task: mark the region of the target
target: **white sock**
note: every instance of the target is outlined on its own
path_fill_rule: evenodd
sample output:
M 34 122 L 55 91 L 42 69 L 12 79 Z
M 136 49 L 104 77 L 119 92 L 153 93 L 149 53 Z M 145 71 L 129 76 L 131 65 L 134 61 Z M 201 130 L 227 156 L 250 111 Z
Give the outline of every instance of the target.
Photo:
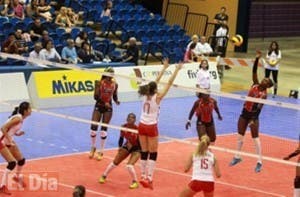
M 133 165 L 128 165 L 130 164 L 126 165 L 126 167 L 133 180 L 133 181 L 137 181 L 137 178 L 135 170 Z
M 240 152 L 242 148 L 243 144 L 244 136 L 239 134 L 238 133 L 237 147 L 237 151 L 239 151 Z M 235 158 L 240 158 L 240 156 L 241 158 L 240 153 L 237 153 L 235 156 Z
M 147 160 L 142 160 L 140 161 L 141 169 L 141 175 L 143 179 L 146 179 L 147 177 L 146 171 L 147 169 Z
M 1 184 L 1 187 L 5 185 L 7 185 L 8 174 L 12 171 L 6 168 L 3 173 Z
M 153 175 L 155 167 L 156 161 L 152 160 L 148 160 L 148 178 L 151 182 L 153 179 Z
M 19 177 L 23 166 L 21 166 L 17 165 L 16 170 L 16 175 L 15 173 L 16 177 L 20 178 Z
M 101 135 L 99 136 L 101 136 L 100 143 L 100 152 L 103 153 L 105 145 L 106 139 L 102 139 L 102 137 L 107 137 L 107 132 L 105 131 L 101 131 Z
M 292 197 L 300 197 L 300 188 L 295 188 L 294 191 L 294 196 Z
M 92 147 L 96 147 L 96 138 L 97 132 L 93 130 L 91 130 L 90 133 L 91 139 L 91 143 Z
M 262 163 L 262 152 L 261 143 L 259 137 L 255 138 L 253 138 L 255 145 L 256 152 L 258 155 L 258 162 L 261 163 Z
M 116 166 L 112 161 L 107 167 L 103 174 L 105 176 L 107 176 Z

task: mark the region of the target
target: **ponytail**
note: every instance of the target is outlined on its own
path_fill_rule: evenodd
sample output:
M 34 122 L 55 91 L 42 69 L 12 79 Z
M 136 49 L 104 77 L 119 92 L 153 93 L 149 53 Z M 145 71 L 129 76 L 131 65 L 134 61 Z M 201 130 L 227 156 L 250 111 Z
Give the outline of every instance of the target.
M 206 155 L 205 154 L 210 143 L 210 139 L 207 135 L 203 135 L 201 138 L 199 143 L 196 149 L 195 155 L 200 156 Z
M 157 90 L 157 86 L 156 82 L 152 81 L 145 85 L 139 86 L 139 88 L 138 92 L 140 96 L 149 95 L 151 96 L 155 94 Z
M 11 115 L 11 116 L 15 115 L 19 113 L 19 114 L 24 115 L 24 112 L 29 109 L 30 105 L 30 103 L 25 101 L 25 102 L 20 103 L 20 105 L 14 108 L 14 110 Z

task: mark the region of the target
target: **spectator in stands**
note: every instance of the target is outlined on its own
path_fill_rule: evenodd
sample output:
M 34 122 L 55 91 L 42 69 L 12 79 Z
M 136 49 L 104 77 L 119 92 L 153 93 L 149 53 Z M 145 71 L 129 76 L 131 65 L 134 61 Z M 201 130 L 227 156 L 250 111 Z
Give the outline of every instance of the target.
M 200 55 L 207 56 L 211 55 L 213 52 L 213 51 L 209 43 L 208 44 L 205 36 L 201 36 L 199 45 Z
M 40 57 L 41 59 L 55 62 L 59 62 L 61 61 L 61 57 L 54 47 L 53 44 L 54 43 L 50 40 L 49 40 L 47 41 L 46 42 L 46 47 L 41 50 L 40 53 Z
M 58 15 L 61 8 L 62 7 L 65 5 L 66 5 L 65 2 L 65 0 L 54 0 L 56 1 L 51 1 L 50 4 L 54 8 L 55 12 L 55 13 L 53 14 Z
M 18 40 L 22 40 L 26 42 L 31 42 L 30 34 L 25 31 L 24 31 L 21 29 L 17 29 L 15 33 L 17 41 Z
M 38 9 L 37 11 L 38 5 L 38 1 L 36 0 L 31 0 L 31 2 L 30 3 L 26 5 L 25 9 L 25 13 L 27 17 L 34 18 L 38 17 Z
M 76 51 L 75 44 L 73 39 L 68 39 L 67 42 L 67 46 L 65 46 L 62 50 L 62 54 L 61 52 L 62 59 L 68 62 L 68 63 L 77 64 L 78 61 L 82 62 L 82 61 L 78 56 Z
M 82 46 L 78 51 L 78 56 L 82 61 L 82 63 L 92 63 L 94 61 L 102 61 L 103 59 L 104 58 L 102 53 L 97 51 L 93 50 L 90 44 L 86 42 L 84 42 L 83 41 Z
M 215 24 L 213 34 L 216 38 L 217 34 L 216 36 L 217 33 L 217 30 L 220 29 L 220 28 L 222 24 L 226 24 L 227 26 L 228 19 L 228 15 L 226 13 L 226 7 L 221 7 L 220 13 L 217 13 L 214 18 L 214 22 Z M 217 39 L 213 39 L 211 43 L 211 46 L 214 52 L 215 51 L 217 50 Z
M 8 19 L 9 14 L 10 0 L 4 0 L 1 2 L 0 15 L 2 18 L 4 17 Z
M 10 33 L 8 36 L 8 37 L 3 43 L 1 48 L 2 52 L 10 53 L 11 54 L 19 54 L 18 46 L 17 46 L 15 34 L 14 33 Z
M 21 29 L 17 29 L 15 33 L 16 43 L 18 47 L 19 54 L 22 54 L 28 52 L 28 48 L 29 49 L 26 42 L 28 42 L 25 40 L 29 38 L 30 40 L 30 37 L 28 33 L 24 34 L 23 34 Z M 25 37 L 26 37 L 28 38 L 25 39 Z
M 36 42 L 34 45 L 34 49 L 29 53 L 29 57 L 32 58 L 40 59 L 40 51 L 41 51 L 43 47 L 42 48 L 42 43 L 40 42 Z
M 29 56 L 30 58 L 41 59 L 40 54 L 41 49 L 42 51 L 42 44 L 41 42 L 37 42 L 34 44 L 34 48 L 29 54 Z M 28 62 L 28 65 L 36 66 L 39 65 L 33 62 Z
M 200 46 L 199 39 L 198 35 L 194 34 L 196 35 L 193 35 L 191 39 L 193 40 L 190 42 L 189 43 L 187 46 L 186 50 L 187 52 L 190 48 L 190 45 L 193 43 L 197 44 L 196 45 L 194 49 L 193 50 L 194 55 L 198 56 L 199 54 L 200 56 Z
M 47 4 L 45 0 L 39 0 L 39 5 L 38 3 L 37 10 L 38 16 L 43 17 L 47 21 L 51 22 L 53 19 L 51 12 L 50 12 L 52 7 L 51 6 Z
M 184 62 L 189 63 L 193 62 L 197 62 L 197 57 L 194 53 L 193 51 L 195 48 L 197 43 L 193 43 L 189 46 L 189 50 L 186 51 L 184 57 Z
M 13 16 L 21 20 L 23 20 L 25 17 L 24 9 L 23 5 L 18 1 L 20 0 L 13 0 L 12 6 L 14 11 L 13 14 Z
M 224 21 L 218 30 L 217 29 L 216 36 L 216 40 L 217 44 L 215 49 L 217 54 L 222 55 L 220 56 L 225 57 L 227 45 L 228 39 L 228 27 L 226 22 Z
M 66 32 L 71 32 L 71 28 L 73 25 L 70 20 L 67 14 L 67 8 L 65 7 L 61 7 L 60 11 L 55 20 L 55 24 L 61 27 L 64 27 L 66 30 Z
M 122 58 L 124 63 L 125 62 L 131 62 L 135 64 L 136 65 L 138 65 L 139 53 L 139 49 L 136 43 L 137 42 L 135 37 L 131 37 L 129 40 L 129 45 L 126 51 L 123 55 Z
M 43 32 L 46 31 L 47 31 L 47 29 L 41 22 L 40 17 L 39 19 L 38 17 L 34 19 L 34 23 L 29 27 L 29 31 L 30 35 L 32 41 L 34 42 L 42 38 Z
M 111 14 L 111 10 L 113 6 L 113 2 L 111 0 L 107 0 L 106 2 L 103 10 L 100 17 L 102 18 L 102 17 L 106 16 L 112 18 Z
M 89 43 L 91 42 L 89 41 L 87 32 L 83 31 L 81 31 L 78 35 L 75 40 L 75 45 L 77 49 L 80 49 L 82 47 L 82 43 L 86 42 Z
M 71 23 L 75 25 L 78 24 L 79 20 L 79 13 L 77 14 L 74 12 L 72 8 L 67 8 L 67 15 L 69 18 Z
M 228 15 L 226 13 L 226 7 L 221 7 L 220 13 L 217 13 L 214 18 L 215 27 L 214 30 L 214 34 L 215 36 L 217 31 L 221 26 L 222 24 L 226 24 L 227 26 L 228 19 Z
M 54 43 L 53 39 L 50 37 L 48 31 L 44 30 L 42 34 L 42 36 L 40 40 L 42 44 L 43 48 L 46 48 L 46 46 L 49 40 L 50 41 L 53 43 Z

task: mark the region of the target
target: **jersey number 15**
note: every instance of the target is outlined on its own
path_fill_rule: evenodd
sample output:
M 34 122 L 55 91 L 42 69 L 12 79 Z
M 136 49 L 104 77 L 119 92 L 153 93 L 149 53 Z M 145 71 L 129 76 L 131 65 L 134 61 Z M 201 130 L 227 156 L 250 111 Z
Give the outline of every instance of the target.
M 201 166 L 200 164 L 201 169 L 208 169 L 208 159 L 206 158 L 202 158 L 201 161 Z

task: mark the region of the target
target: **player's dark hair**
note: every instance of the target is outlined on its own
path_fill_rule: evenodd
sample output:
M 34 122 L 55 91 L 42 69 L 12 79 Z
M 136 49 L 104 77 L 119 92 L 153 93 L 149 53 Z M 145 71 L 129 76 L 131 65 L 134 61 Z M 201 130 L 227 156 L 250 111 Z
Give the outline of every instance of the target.
M 29 109 L 30 105 L 30 103 L 25 101 L 25 102 L 20 103 L 19 106 L 15 107 L 13 112 L 12 112 L 11 116 L 15 115 L 19 113 L 19 114 L 24 115 L 24 112 Z

